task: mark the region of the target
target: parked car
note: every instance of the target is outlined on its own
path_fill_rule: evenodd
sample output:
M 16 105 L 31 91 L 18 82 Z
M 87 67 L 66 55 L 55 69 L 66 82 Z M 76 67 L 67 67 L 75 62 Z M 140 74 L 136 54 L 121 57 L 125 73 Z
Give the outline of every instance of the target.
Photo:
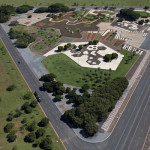
M 42 101 L 37 92 L 35 90 L 34 95 L 39 103 L 40 102 Z

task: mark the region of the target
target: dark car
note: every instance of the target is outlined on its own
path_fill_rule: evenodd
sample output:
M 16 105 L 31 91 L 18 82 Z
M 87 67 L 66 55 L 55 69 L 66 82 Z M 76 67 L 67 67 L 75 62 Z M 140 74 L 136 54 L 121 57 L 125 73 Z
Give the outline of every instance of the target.
M 38 94 L 35 90 L 34 95 L 36 97 L 38 97 Z
M 37 97 L 37 101 L 40 102 L 42 101 L 40 97 Z
M 39 103 L 40 102 L 42 101 L 37 92 L 35 90 L 34 95 Z

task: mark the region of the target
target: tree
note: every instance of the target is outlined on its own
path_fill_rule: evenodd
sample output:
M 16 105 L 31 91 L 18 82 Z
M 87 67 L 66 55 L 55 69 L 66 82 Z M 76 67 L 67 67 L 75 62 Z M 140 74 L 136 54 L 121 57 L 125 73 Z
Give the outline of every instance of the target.
M 4 132 L 7 133 L 8 133 L 12 130 L 13 126 L 13 123 L 8 123 L 4 128 Z
M 108 62 L 111 61 L 111 54 L 106 54 L 104 57 L 104 61 Z
M 42 118 L 40 122 L 37 124 L 41 127 L 44 127 L 48 125 L 49 121 L 49 119 L 47 118 Z
M 7 91 L 12 91 L 17 87 L 13 84 L 9 86 L 8 85 Z
M 147 10 L 149 9 L 149 6 L 145 6 L 144 9 Z
M 27 120 L 26 118 L 22 118 L 24 119 L 20 122 L 23 124 L 24 124 L 28 121 Z
M 8 21 L 10 17 L 9 16 L 2 13 L 0 13 L 0 23 L 4 23 Z
M 145 20 L 139 20 L 138 23 L 139 25 L 143 25 L 144 21 Z
M 7 121 L 12 121 L 13 120 L 13 116 L 11 115 L 9 115 L 7 119 Z
M 52 82 L 56 77 L 56 75 L 52 73 L 44 75 L 40 78 L 40 81 L 48 82 Z
M 88 84 L 84 84 L 82 87 L 82 91 L 85 92 L 90 88 Z
M 146 18 L 145 23 L 148 23 L 149 21 L 149 19 L 147 19 Z
M 32 98 L 32 92 L 28 91 L 23 97 L 25 100 L 28 100 Z
M 32 112 L 32 107 L 28 106 L 24 111 L 27 115 L 28 114 Z
M 78 46 L 79 50 L 80 50 L 84 47 L 81 45 Z
M 71 90 L 68 86 L 66 89 L 66 93 L 69 93 Z
M 54 3 L 56 4 L 53 4 L 48 7 L 48 11 L 52 13 L 65 12 L 71 11 L 69 10 L 71 9 L 63 4 L 59 3 Z
M 31 107 L 35 108 L 37 106 L 37 102 L 34 100 L 33 100 L 30 105 Z
M 15 118 L 20 117 L 22 113 L 21 111 L 17 109 L 15 114 L 14 115 Z
M 88 136 L 93 136 L 97 131 L 98 133 L 98 126 L 94 123 L 96 122 L 89 121 L 91 122 L 86 123 L 84 127 L 85 131 Z
M 0 23 L 3 23 L 8 21 L 10 17 L 10 15 L 14 14 L 15 12 L 15 8 L 13 6 L 9 5 L 1 5 L 0 8 Z
M 55 102 L 57 102 L 61 101 L 62 98 L 61 95 L 56 95 L 54 99 Z
M 34 121 L 33 123 L 29 124 L 26 129 L 30 132 L 34 131 L 36 129 L 36 125 Z
M 52 142 L 49 136 L 45 137 L 47 138 L 44 138 L 40 144 L 40 148 L 46 150 L 51 150 L 52 148 Z
M 14 146 L 12 150 L 17 150 L 17 146 Z
M 21 107 L 22 110 L 25 110 L 28 106 L 29 108 L 29 102 L 25 102 Z
M 94 43 L 91 41 L 90 40 L 88 44 L 91 45 Z
M 93 45 L 97 45 L 99 41 L 97 40 L 93 40 Z
M 71 47 L 71 43 L 67 43 L 67 46 L 70 47 Z
M 58 49 L 60 52 L 64 50 L 64 47 L 62 46 L 58 46 Z
M 43 128 L 39 128 L 36 132 L 37 133 L 35 133 L 37 138 L 38 138 L 44 135 L 45 131 Z
M 64 45 L 64 50 L 66 50 L 70 47 L 67 45 L 68 44 Z
M 126 9 L 121 9 L 120 12 L 120 16 L 123 18 L 127 18 L 131 20 L 131 21 L 135 21 L 135 20 L 139 19 L 140 15 L 140 14 L 132 9 L 130 9 L 124 8 Z
M 11 131 L 7 136 L 7 141 L 10 142 L 14 142 L 15 141 L 17 136 L 16 136 L 14 131 Z
M 22 5 L 18 7 L 17 6 L 16 12 L 19 13 L 25 13 L 34 8 L 33 7 L 33 6 L 26 5 Z
M 36 138 L 36 136 L 34 132 L 30 132 L 32 133 L 27 134 L 24 139 L 24 141 L 30 143 L 34 142 L 34 141 Z
M 35 13 L 41 13 L 48 12 L 48 8 L 44 7 L 39 7 L 41 8 L 37 8 L 34 12 Z
M 73 45 L 73 49 L 76 49 L 78 47 L 75 45 Z
M 118 58 L 118 54 L 116 53 L 112 53 L 111 57 L 113 58 L 111 59 L 115 59 Z

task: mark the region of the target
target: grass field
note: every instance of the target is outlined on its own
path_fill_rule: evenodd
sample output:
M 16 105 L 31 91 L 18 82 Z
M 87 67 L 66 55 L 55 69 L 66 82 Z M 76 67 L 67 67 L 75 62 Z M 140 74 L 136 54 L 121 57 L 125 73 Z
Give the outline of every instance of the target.
M 143 11 L 135 11 L 138 12 L 140 15 L 140 17 L 145 18 L 150 17 L 150 13 Z
M 20 128 L 23 124 L 20 123 L 23 118 L 27 118 L 27 124 L 28 124 L 34 121 L 38 123 L 43 116 L 44 118 L 44 116 L 39 106 L 36 107 L 31 114 L 27 114 L 23 113 L 19 118 L 14 118 L 11 122 L 15 124 L 14 128 L 17 132 L 17 139 L 16 141 L 12 143 L 8 143 L 6 139 L 6 133 L 4 133 L 3 128 L 7 123 L 6 118 L 8 117 L 8 113 L 13 112 L 25 102 L 27 101 L 22 98 L 26 93 L 29 89 L 28 88 L 17 69 L 16 68 L 5 48 L 2 52 L 2 48 L 3 44 L 0 40 L 0 99 L 1 97 L 0 106 L 0 149 L 3 150 L 12 150 L 13 145 L 14 146 L 18 146 L 17 147 L 18 150 L 34 150 L 32 149 L 40 150 L 40 148 L 39 147 L 35 148 L 32 147 L 32 144 L 26 143 L 22 140 L 27 133 L 27 131 L 25 130 L 20 131 Z M 46 130 L 46 134 L 52 135 L 51 136 L 51 138 L 53 142 L 52 147 L 53 145 L 53 150 L 64 150 L 64 149 L 61 143 L 58 139 L 50 125 L 49 124 Z M 14 89 L 14 91 L 9 92 L 5 89 L 11 84 L 15 84 L 16 85 L 16 89 Z M 32 100 L 34 100 L 33 96 Z M 31 100 L 27 100 L 30 101 L 32 101 Z
M 18 6 L 24 4 L 28 4 L 34 6 L 45 6 L 49 5 L 53 3 L 63 3 L 69 6 L 69 5 L 73 5 L 74 3 L 78 3 L 79 5 L 83 5 L 90 6 L 92 4 L 96 6 L 143 6 L 150 5 L 150 1 L 148 0 L 141 1 L 141 0 L 114 0 L 116 1 L 112 0 L 92 0 L 94 1 L 88 0 L 71 0 L 73 1 L 68 0 L 64 0 L 63 2 L 60 0 L 54 0 L 48 1 L 50 0 L 43 0 L 45 1 L 41 0 L 7 0 L 3 1 L 1 0 L 0 3 L 1 4 L 10 4 L 16 6 Z
M 125 76 L 126 74 L 137 59 L 139 56 L 140 55 L 135 55 L 126 65 L 126 60 L 134 53 L 125 50 L 121 50 L 120 53 L 121 53 L 125 56 L 119 66 L 116 71 L 101 70 L 88 68 L 81 67 L 65 55 L 63 54 L 58 54 L 49 56 L 45 59 L 42 61 L 43 65 L 47 68 L 48 71 L 53 73 L 56 74 L 57 78 L 57 80 L 62 82 L 66 84 L 77 86 L 81 87 L 83 84 L 89 84 L 91 88 L 93 88 L 99 85 L 99 83 L 102 85 L 105 80 L 105 79 L 110 77 L 111 79 L 122 76 Z M 98 82 L 98 80 L 100 80 L 102 81 Z

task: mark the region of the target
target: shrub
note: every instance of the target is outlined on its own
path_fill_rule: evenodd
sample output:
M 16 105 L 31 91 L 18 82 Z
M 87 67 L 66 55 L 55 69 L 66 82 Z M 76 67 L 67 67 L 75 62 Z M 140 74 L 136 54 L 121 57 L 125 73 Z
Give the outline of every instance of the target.
M 7 133 L 8 133 L 12 130 L 13 126 L 13 123 L 8 123 L 4 128 L 4 132 Z
M 48 125 L 49 121 L 49 119 L 47 118 L 42 118 L 38 125 L 41 127 L 44 127 Z
M 34 141 L 36 138 L 36 136 L 34 132 L 30 132 L 32 133 L 27 134 L 24 139 L 24 141 L 30 143 L 34 142 Z
M 7 91 L 13 91 L 16 87 L 14 84 L 9 86 L 8 85 Z

